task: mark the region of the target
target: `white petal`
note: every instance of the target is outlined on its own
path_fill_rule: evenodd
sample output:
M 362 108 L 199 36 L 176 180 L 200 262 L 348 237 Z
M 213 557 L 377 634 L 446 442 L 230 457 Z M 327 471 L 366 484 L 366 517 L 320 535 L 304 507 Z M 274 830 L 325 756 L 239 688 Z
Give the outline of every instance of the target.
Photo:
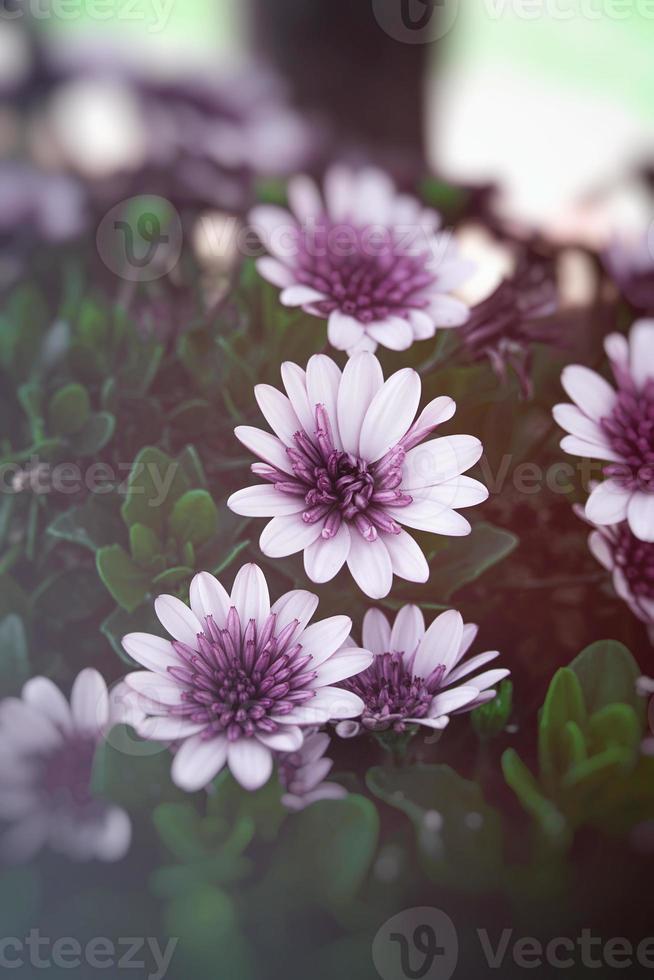
M 414 429 L 417 431 L 424 429 L 426 433 L 430 431 L 437 426 L 451 419 L 456 414 L 456 404 L 454 400 L 448 396 L 439 396 L 429 402 L 418 418 L 414 425 Z
M 468 521 L 457 512 L 448 508 L 437 502 L 425 499 L 416 498 L 410 505 L 400 508 L 390 507 L 386 510 L 394 519 L 400 523 L 416 530 L 451 536 L 465 536 L 471 533 L 471 527 Z
M 180 666 L 180 660 L 173 648 L 170 641 L 151 634 L 141 633 L 132 633 L 123 637 L 122 644 L 125 650 L 134 661 L 150 671 L 166 675 L 168 666 Z
M 141 672 L 131 672 L 126 675 L 125 680 L 130 688 L 153 702 L 166 706 L 176 706 L 182 703 L 183 686 L 171 677 L 167 677 L 147 671 Z
M 171 772 L 173 782 L 181 789 L 187 792 L 195 792 L 205 788 L 223 767 L 227 757 L 227 739 L 223 736 L 207 740 L 197 735 L 185 741 L 176 754 L 173 761 Z
M 579 437 L 582 441 L 603 446 L 607 441 L 598 424 L 582 412 L 577 406 L 568 404 L 561 404 L 554 406 L 553 415 L 557 424 L 571 434 Z
M 334 360 L 324 355 L 313 355 L 308 362 L 306 375 L 307 391 L 310 406 L 315 410 L 316 406 L 323 405 L 327 413 L 332 430 L 332 434 L 336 448 L 342 448 L 337 421 L 337 403 L 339 387 L 341 382 L 341 372 Z
M 256 267 L 260 275 L 266 280 L 279 288 L 284 288 L 290 286 L 294 281 L 294 277 L 292 271 L 280 261 L 269 256 L 260 257 L 256 262 Z
M 283 383 L 294 411 L 300 422 L 304 431 L 313 436 L 316 427 L 315 416 L 315 406 L 310 405 L 306 385 L 306 374 L 304 370 L 292 362 L 284 362 L 281 367 L 281 374 Z
M 615 391 L 608 382 L 597 373 L 586 367 L 578 365 L 570 365 L 563 370 L 561 381 L 566 392 L 569 396 L 590 419 L 597 421 L 611 414 L 615 405 L 617 396 Z
M 331 581 L 343 566 L 349 553 L 351 536 L 348 526 L 343 521 L 338 531 L 332 538 L 326 539 L 320 536 L 304 550 L 304 565 L 307 576 L 314 582 L 319 584 Z
M 381 536 L 371 543 L 367 541 L 357 532 L 351 534 L 350 549 L 347 560 L 348 567 L 353 577 L 364 593 L 373 599 L 385 598 L 390 592 L 393 576 L 392 565 L 389 553 Z
M 23 701 L 45 716 L 58 727 L 65 731 L 70 731 L 72 724 L 72 717 L 69 703 L 59 689 L 50 679 L 43 677 L 35 677 L 26 683 L 21 692 Z
M 391 651 L 390 643 L 391 628 L 386 615 L 380 610 L 372 608 L 366 612 L 363 620 L 362 635 L 363 647 L 378 655 Z
M 499 651 L 491 651 L 476 656 L 461 664 L 445 676 L 444 684 L 447 685 L 455 683 L 496 659 L 499 655 Z M 474 679 L 475 686 L 477 686 L 477 678 Z
M 483 446 L 479 439 L 469 435 L 454 435 L 434 439 L 416 446 L 407 453 L 405 461 L 402 488 L 410 493 L 412 489 L 436 485 L 453 479 L 468 470 L 480 459 L 483 452 Z
M 322 687 L 337 683 L 343 680 L 356 675 L 367 669 L 372 663 L 373 655 L 365 650 L 354 648 L 348 648 L 338 652 L 321 664 L 316 671 L 317 676 L 313 686 Z
M 311 592 L 304 590 L 294 590 L 281 596 L 271 607 L 271 612 L 276 614 L 276 634 L 280 633 L 291 621 L 298 620 L 297 636 L 304 631 L 315 612 L 319 602 L 318 596 Z
M 654 379 L 654 320 L 639 320 L 632 328 L 630 334 L 630 353 L 631 373 L 638 387 L 642 388 L 649 379 Z
M 382 536 L 391 560 L 393 573 L 399 577 L 411 582 L 423 583 L 429 580 L 429 567 L 423 552 L 415 540 L 406 531 L 402 530 L 399 534 L 387 534 Z
M 621 461 L 622 457 L 617 453 L 609 448 L 608 444 L 601 445 L 584 441 L 578 437 L 570 435 L 562 439 L 560 444 L 562 449 L 569 454 L 581 456 L 587 458 L 600 459 L 610 461 Z
M 343 447 L 345 451 L 358 455 L 361 429 L 366 413 L 374 397 L 384 384 L 383 373 L 378 359 L 372 353 L 364 352 L 352 357 L 344 368 L 338 394 L 337 409 L 339 426 Z
M 415 340 L 421 340 L 428 339 L 434 336 L 436 332 L 436 325 L 433 319 L 424 311 L 415 310 L 409 313 L 409 321 L 411 325 Z
M 448 328 L 460 326 L 468 320 L 470 314 L 468 308 L 465 303 L 452 297 L 443 295 L 438 295 L 429 302 L 427 309 L 429 314 L 434 320 L 437 328 Z
M 328 686 L 319 690 L 313 700 L 307 706 L 315 706 L 319 709 L 325 711 L 330 720 L 340 720 L 359 717 L 364 709 L 364 703 L 358 695 L 339 687 Z
M 510 675 L 509 669 L 495 669 L 497 670 L 488 671 L 473 678 L 472 682 L 480 693 L 496 686 L 503 680 Z
M 4 744 L 11 751 L 37 753 L 46 752 L 60 744 L 62 740 L 61 732 L 46 714 L 18 699 L 10 697 L 0 701 L 0 722 Z
M 632 496 L 628 506 L 628 517 L 629 525 L 633 533 L 639 540 L 650 543 L 654 542 L 654 493 L 637 492 Z
M 192 610 L 197 618 L 203 622 L 210 614 L 219 628 L 224 627 L 231 605 L 231 601 L 228 593 L 216 577 L 207 572 L 200 572 L 193 578 L 190 588 L 190 602 Z
M 338 350 L 348 350 L 356 345 L 361 339 L 364 333 L 364 329 L 361 323 L 352 317 L 345 314 L 336 309 L 330 314 L 328 324 L 328 335 L 329 343 Z
M 320 535 L 322 530 L 322 523 L 309 524 L 305 523 L 298 514 L 284 517 L 275 517 L 268 524 L 262 533 L 260 539 L 260 547 L 264 554 L 272 558 L 285 557 L 307 549 Z
M 154 605 L 156 615 L 166 631 L 175 639 L 186 644 L 194 649 L 197 649 L 197 635 L 203 632 L 200 622 L 193 612 L 179 598 L 168 595 L 162 595 L 156 599 Z
M 286 473 L 292 474 L 292 468 L 285 447 L 280 440 L 271 434 L 257 428 L 249 426 L 238 426 L 234 432 L 239 441 L 262 460 Z
M 626 338 L 622 334 L 614 333 L 607 336 L 604 341 L 604 348 L 607 356 L 612 363 L 612 367 L 615 375 L 616 369 L 620 371 L 625 369 L 630 371 L 629 360 L 629 344 Z
M 96 733 L 105 728 L 109 718 L 109 701 L 106 683 L 98 671 L 92 668 L 86 668 L 79 674 L 74 682 L 71 694 L 71 710 L 76 727 L 83 731 Z
M 405 368 L 392 375 L 374 397 L 367 411 L 362 425 L 360 437 L 360 455 L 369 462 L 377 461 L 390 449 L 395 446 L 406 433 L 415 417 L 421 394 L 421 383 L 419 375 L 413 369 Z
M 249 791 L 254 791 L 262 787 L 269 780 L 273 767 L 271 751 L 254 738 L 247 739 L 243 738 L 229 744 L 228 751 L 228 764 L 233 776 L 243 788 Z
M 268 517 L 287 516 L 301 513 L 307 506 L 303 497 L 284 493 L 276 489 L 270 483 L 248 487 L 236 492 L 230 496 L 227 503 L 229 508 L 235 513 L 241 516 L 257 518 L 262 517 Z
M 355 721 L 342 721 L 336 725 L 335 730 L 337 735 L 342 738 L 349 739 L 358 736 L 361 730 L 361 724 Z
M 314 181 L 305 175 L 296 175 L 289 180 L 287 191 L 289 203 L 300 224 L 308 223 L 321 215 L 325 211 L 320 193 Z
M 430 500 L 454 509 L 466 508 L 479 505 L 488 499 L 489 493 L 486 487 L 478 481 L 463 475 L 458 476 L 438 485 L 416 489 L 412 489 L 411 494 L 416 498 Z
M 333 655 L 336 651 L 340 649 L 347 638 L 352 627 L 352 620 L 346 616 L 334 616 L 311 625 L 304 631 L 301 641 L 303 655 L 308 655 L 312 657 L 310 668 L 315 669 Z
M 455 663 L 458 663 L 465 655 L 471 647 L 479 632 L 479 627 L 475 624 L 465 624 L 464 626 L 462 643 L 459 652 L 458 657 Z
M 296 726 L 289 726 L 271 734 L 259 733 L 255 736 L 262 744 L 273 751 L 286 752 L 296 752 L 302 748 L 304 737 L 302 730 Z
M 396 351 L 403 351 L 411 347 L 414 337 L 413 329 L 408 321 L 401 317 L 390 316 L 384 321 L 367 325 L 366 330 L 367 334 L 379 344 L 388 349 Z
M 255 397 L 263 415 L 273 431 L 285 445 L 293 445 L 295 433 L 301 429 L 301 424 L 287 396 L 271 385 L 260 384 L 254 387 Z
M 108 807 L 104 816 L 102 824 L 94 836 L 93 843 L 93 852 L 98 859 L 108 862 L 116 862 L 123 859 L 129 850 L 132 834 L 131 822 L 127 813 L 119 807 Z
M 282 304 L 288 306 L 302 306 L 319 302 L 325 299 L 325 294 L 317 290 L 304 285 L 291 285 L 282 291 L 280 298 Z
M 463 620 L 459 612 L 455 610 L 448 610 L 438 616 L 427 630 L 420 644 L 413 666 L 415 675 L 426 679 L 437 666 L 441 665 L 448 669 L 455 662 L 463 640 Z
M 588 541 L 591 553 L 601 565 L 609 571 L 613 571 L 615 564 L 614 554 L 610 544 L 604 534 L 600 531 L 593 531 L 590 535 Z
M 400 609 L 396 616 L 391 633 L 390 650 L 396 652 L 401 652 L 408 656 L 413 654 L 425 633 L 425 625 L 423 613 L 416 605 L 406 605 Z
M 297 228 L 297 223 L 289 211 L 281 207 L 270 205 L 262 205 L 253 209 L 249 216 L 249 223 L 259 237 L 266 250 L 283 262 L 293 261 L 296 257 L 297 249 L 292 231 Z
M 451 713 L 471 704 L 478 696 L 480 692 L 476 687 L 462 687 L 440 692 L 433 700 L 430 707 L 430 714 L 434 716 L 451 714 Z
M 375 168 L 366 168 L 357 174 L 355 178 L 356 185 L 353 196 L 354 212 L 353 216 L 355 221 L 364 225 L 372 224 L 374 226 L 387 224 L 391 216 L 391 207 L 394 202 L 395 194 L 395 189 L 392 181 L 384 172 Z
M 354 196 L 354 181 L 352 172 L 346 167 L 339 165 L 331 166 L 325 175 L 324 184 L 325 197 L 330 217 L 335 221 L 341 221 L 352 217 L 352 208 Z
M 256 564 L 250 563 L 243 566 L 236 575 L 231 594 L 231 601 L 238 611 L 243 631 L 250 620 L 254 620 L 258 628 L 262 628 L 270 613 L 270 600 L 268 586 L 262 570 Z
M 410 718 L 406 719 L 407 722 L 424 726 L 437 731 L 441 731 L 447 728 L 450 719 L 446 714 L 438 717 Z
M 599 525 L 610 525 L 622 522 L 627 516 L 627 510 L 631 494 L 615 481 L 607 480 L 597 485 L 591 493 L 586 505 L 585 513 L 588 520 Z
M 136 731 L 144 739 L 162 742 L 175 742 L 191 738 L 204 730 L 207 725 L 200 723 L 196 723 L 170 715 L 158 715 L 145 718 L 136 725 Z

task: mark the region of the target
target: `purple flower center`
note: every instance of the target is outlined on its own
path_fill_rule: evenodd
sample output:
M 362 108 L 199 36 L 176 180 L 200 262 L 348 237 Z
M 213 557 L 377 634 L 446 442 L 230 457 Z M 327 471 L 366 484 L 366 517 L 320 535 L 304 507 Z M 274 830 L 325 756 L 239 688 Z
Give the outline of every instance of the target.
M 445 670 L 445 666 L 437 666 L 428 678 L 415 677 L 407 666 L 402 652 L 389 652 L 376 656 L 372 664 L 365 671 L 343 682 L 342 686 L 360 696 L 365 705 L 361 723 L 371 731 L 383 731 L 391 728 L 398 733 L 405 731 L 407 718 L 426 718 L 433 698 L 438 692 Z
M 614 556 L 616 564 L 620 567 L 627 580 L 631 593 L 638 598 L 654 599 L 654 544 L 642 542 L 634 536 L 626 522 L 617 529 L 617 539 L 614 549 Z
M 171 708 L 171 713 L 195 723 L 205 725 L 203 737 L 210 738 L 223 733 L 232 741 L 259 733 L 271 734 L 279 730 L 279 724 L 274 718 L 289 714 L 293 709 L 314 697 L 315 692 L 310 685 L 317 674 L 305 670 L 312 657 L 302 655 L 301 644 L 292 642 L 299 623 L 295 619 L 275 636 L 277 614 L 271 613 L 261 629 L 251 619 L 243 631 L 238 611 L 233 607 L 228 614 L 225 628 L 219 628 L 211 615 L 204 620 L 205 632 L 198 634 L 197 651 L 176 640 L 172 644 L 186 666 L 168 667 L 168 673 L 187 687 L 182 696 L 182 704 Z
M 421 293 L 435 284 L 436 276 L 428 270 L 430 256 L 427 237 L 423 243 L 379 225 L 360 227 L 347 223 L 336 224 L 324 215 L 313 224 L 298 229 L 296 240 L 296 276 L 298 281 L 325 294 L 330 298 L 315 305 L 325 317 L 336 309 L 364 323 L 380 322 L 393 315 L 406 316 L 409 311 L 424 309 L 429 302 Z
M 55 808 L 62 805 L 83 809 L 92 805 L 94 801 L 90 789 L 92 769 L 97 744 L 95 738 L 79 735 L 69 738 L 44 760 L 40 785 L 48 800 L 49 805 Z
M 365 539 L 371 542 L 377 538 L 379 532 L 399 534 L 402 528 L 384 509 L 389 506 L 404 507 L 412 503 L 412 497 L 399 489 L 402 479 L 406 448 L 400 444 L 373 465 L 354 455 L 335 448 L 329 419 L 323 405 L 316 405 L 316 431 L 313 440 L 302 430 L 295 434 L 295 447 L 287 447 L 286 451 L 291 461 L 294 477 L 266 465 L 258 467 L 257 472 L 274 484 L 280 492 L 304 498 L 307 508 L 302 514 L 303 521 L 308 524 L 323 522 L 322 537 L 328 540 L 336 535 L 343 520 L 355 526 Z
M 609 442 L 610 447 L 621 456 L 623 461 L 605 467 L 605 474 L 614 479 L 629 490 L 637 491 L 654 492 L 654 380 L 650 379 L 640 392 L 624 389 L 619 391 L 616 405 L 611 416 L 601 419 L 601 427 Z

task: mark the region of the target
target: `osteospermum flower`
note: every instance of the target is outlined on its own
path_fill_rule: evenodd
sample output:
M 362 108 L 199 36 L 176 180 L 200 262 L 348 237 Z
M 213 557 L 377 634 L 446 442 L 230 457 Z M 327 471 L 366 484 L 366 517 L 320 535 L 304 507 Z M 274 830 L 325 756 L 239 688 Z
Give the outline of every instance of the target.
M 226 763 L 243 788 L 254 790 L 266 783 L 273 768 L 273 752 L 298 752 L 304 743 L 303 728 L 324 724 L 331 719 L 357 717 L 363 707 L 359 697 L 331 686 L 370 663 L 372 656 L 365 651 L 339 650 L 352 624 L 347 616 L 338 616 L 307 626 L 318 604 L 317 596 L 305 591 L 288 592 L 271 606 L 266 579 L 257 565 L 246 565 L 238 572 L 230 595 L 210 573 L 196 574 L 190 586 L 190 608 L 174 596 L 160 596 L 155 602 L 156 615 L 173 640 L 142 633 L 128 634 L 123 640 L 124 649 L 147 670 L 128 674 L 126 683 L 142 696 L 140 706 L 147 716 L 136 728 L 144 738 L 179 743 L 172 767 L 173 782 L 188 792 L 205 788 Z
M 316 802 L 329 799 L 343 799 L 348 793 L 340 784 L 324 781 L 334 765 L 332 760 L 324 756 L 330 742 L 329 735 L 323 732 L 313 732 L 306 737 L 303 745 L 297 752 L 281 754 L 278 758 L 278 771 L 280 780 L 286 792 L 282 798 L 282 803 L 290 810 L 299 811 Z
M 559 425 L 571 433 L 562 440 L 561 447 L 568 453 L 609 461 L 604 468 L 605 480 L 592 491 L 586 506 L 586 517 L 597 526 L 608 526 L 627 520 L 634 535 L 642 541 L 654 542 L 654 320 L 641 320 L 633 326 L 629 340 L 618 334 L 611 334 L 604 343 L 617 383 L 617 391 L 602 377 L 586 367 L 575 365 L 564 368 L 562 385 L 575 404 L 555 405 L 554 416 Z
M 425 532 L 459 536 L 469 534 L 472 527 L 454 508 L 476 505 L 488 497 L 484 485 L 461 474 L 477 462 L 483 450 L 479 440 L 466 434 L 422 441 L 455 413 L 455 402 L 447 397 L 435 398 L 415 420 L 421 394 L 421 380 L 415 371 L 403 368 L 385 381 L 376 356 L 363 352 L 350 359 L 343 372 L 327 355 L 312 356 L 305 371 L 289 361 L 282 366 L 282 377 L 288 397 L 269 385 L 255 388 L 257 402 L 276 435 L 244 425 L 235 430 L 238 439 L 265 462 L 253 465 L 252 472 L 268 482 L 232 494 L 227 505 L 241 516 L 273 518 L 261 534 L 260 545 L 265 555 L 276 558 L 304 551 L 304 567 L 311 581 L 322 583 L 333 579 L 345 563 L 361 589 L 373 599 L 387 596 L 394 574 L 413 582 L 426 582 L 430 571 L 422 551 L 401 525 Z
M 467 306 L 448 294 L 466 279 L 475 266 L 459 257 L 457 246 L 448 233 L 439 232 L 440 216 L 406 194 L 398 194 L 389 176 L 370 168 L 356 173 L 337 165 L 326 174 L 323 198 L 312 180 L 303 176 L 289 181 L 288 194 L 292 214 L 280 207 L 261 206 L 252 211 L 251 222 L 270 255 L 257 261 L 261 276 L 282 289 L 281 302 L 289 306 L 300 306 L 309 313 L 328 320 L 328 339 L 333 347 L 353 353 L 362 349 L 375 350 L 378 344 L 394 350 L 406 350 L 416 340 L 433 337 L 437 328 L 459 326 L 467 317 Z
M 7 698 L 0 703 L 0 819 L 12 823 L 0 838 L 0 857 L 7 862 L 28 861 L 46 846 L 77 860 L 99 859 L 116 862 L 127 853 L 131 837 L 130 819 L 124 810 L 92 797 L 91 776 L 96 749 L 113 723 L 121 719 L 114 714 L 105 682 L 96 670 L 86 669 L 79 674 L 73 686 L 70 704 L 52 680 L 37 676 L 25 684 L 20 698 Z
M 628 301 L 639 310 L 649 314 L 654 313 L 654 232 L 650 231 L 635 238 L 617 237 L 612 240 L 604 255 L 604 262 L 607 269 Z
M 650 635 L 654 641 L 654 543 L 644 542 L 635 537 L 626 521 L 619 524 L 604 526 L 593 525 L 594 529 L 589 536 L 589 549 L 598 562 L 612 574 L 613 586 L 618 596 L 626 602 L 633 613 L 648 626 Z M 574 508 L 580 516 L 584 516 L 582 508 Z
M 410 725 L 422 725 L 435 730 L 442 730 L 447 726 L 451 715 L 471 711 L 496 697 L 495 686 L 510 674 L 508 669 L 497 669 L 475 673 L 500 655 L 497 651 L 483 653 L 463 661 L 478 632 L 478 626 L 464 623 L 460 613 L 454 610 L 444 612 L 426 629 L 421 609 L 409 604 L 398 612 L 392 627 L 383 613 L 376 609 L 369 610 L 363 618 L 363 639 L 374 656 L 372 665 L 356 676 L 342 682 L 347 690 L 356 694 L 365 702 L 361 721 L 343 721 L 337 727 L 337 732 L 344 737 L 354 737 L 362 728 L 374 732 L 392 731 L 403 734 Z

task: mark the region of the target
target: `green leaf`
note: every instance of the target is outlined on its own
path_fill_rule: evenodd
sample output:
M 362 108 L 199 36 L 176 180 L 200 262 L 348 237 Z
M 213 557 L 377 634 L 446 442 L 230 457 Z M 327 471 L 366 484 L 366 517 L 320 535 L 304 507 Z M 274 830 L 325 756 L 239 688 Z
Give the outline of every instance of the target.
M 630 705 L 636 712 L 638 717 L 644 721 L 646 710 L 646 701 L 637 695 L 636 684 L 642 672 L 633 656 L 625 646 L 617 641 L 606 640 L 594 643 L 588 647 L 570 664 L 570 668 L 578 677 L 589 713 L 593 714 L 607 705 L 618 703 Z
M 47 533 L 56 538 L 87 548 L 95 553 L 101 547 L 114 543 L 124 535 L 124 527 L 120 519 L 119 498 L 115 493 L 99 493 L 92 493 L 82 505 L 73 508 L 57 516 L 47 528 Z
M 0 696 L 7 696 L 11 694 L 17 694 L 29 677 L 30 673 L 26 635 L 23 622 L 16 614 L 11 614 L 0 621 Z
M 166 803 L 156 807 L 153 814 L 153 820 L 157 831 L 163 843 L 177 859 L 184 862 L 203 857 L 206 852 L 202 839 L 202 820 L 193 805 L 189 803 Z
M 306 896 L 307 901 L 329 907 L 341 908 L 343 904 L 354 900 L 369 872 L 376 849 L 379 831 L 379 817 L 373 803 L 363 796 L 351 795 L 341 800 L 320 801 L 297 814 L 285 824 L 285 831 L 277 845 L 277 859 L 272 873 L 279 877 L 278 888 Z
M 179 462 L 175 461 L 155 447 L 146 447 L 136 456 L 128 481 L 128 494 L 122 509 L 123 518 L 128 526 L 137 523 L 145 524 L 161 537 L 165 534 L 167 518 L 176 502 L 190 487 L 185 473 Z
M 471 720 L 474 730 L 481 739 L 490 739 L 496 737 L 504 731 L 512 712 L 513 704 L 513 683 L 509 680 L 503 680 L 499 686 L 497 696 L 490 702 L 476 709 L 471 715 Z
M 552 842 L 559 846 L 566 847 L 570 840 L 570 829 L 563 815 L 552 801 L 545 796 L 535 778 L 513 749 L 509 749 L 502 755 L 502 767 L 505 779 L 518 798 L 525 810 L 537 821 L 543 834 Z
M 88 391 L 81 385 L 74 382 L 56 391 L 49 402 L 48 415 L 50 429 L 54 434 L 62 436 L 70 436 L 83 428 L 89 419 L 91 407 Z
M 190 579 L 193 574 L 194 568 L 187 566 L 175 566 L 164 571 L 156 575 L 151 583 L 159 589 L 164 588 L 171 588 L 176 589 L 185 581 Z
M 118 725 L 112 729 L 106 741 L 100 744 L 95 756 L 91 784 L 91 790 L 94 795 L 130 809 L 150 809 L 166 800 L 178 800 L 182 798 L 181 792 L 175 788 L 170 779 L 170 754 L 166 746 L 156 742 L 141 740 L 130 726 Z
M 147 567 L 151 566 L 155 559 L 160 556 L 163 550 L 163 545 L 155 532 L 149 527 L 143 524 L 137 523 L 130 526 L 129 530 L 130 546 L 131 553 L 134 560 L 138 565 Z
M 589 727 L 589 736 L 594 749 L 599 751 L 611 747 L 619 747 L 624 749 L 635 758 L 639 751 L 642 734 L 642 727 L 634 708 L 624 704 L 611 704 L 597 711 L 590 720 Z
M 149 591 L 151 582 L 150 576 L 136 564 L 127 552 L 119 545 L 112 545 L 100 549 L 97 553 L 96 558 L 98 572 L 103 582 L 117 603 L 124 609 L 130 613 L 142 603 Z
M 190 542 L 197 547 L 210 539 L 217 530 L 218 514 L 216 506 L 210 494 L 205 490 L 191 490 L 186 493 L 175 503 L 170 519 L 170 527 L 173 534 L 180 543 Z
M 474 892 L 497 884 L 502 871 L 502 836 L 499 814 L 485 802 L 479 785 L 464 779 L 448 766 L 419 764 L 403 769 L 372 768 L 367 775 L 367 784 L 371 792 L 391 806 L 405 813 L 413 823 L 423 865 L 429 876 L 445 887 L 460 887 Z
M 199 885 L 170 902 L 164 909 L 164 927 L 168 936 L 185 937 L 175 953 L 175 961 L 180 977 L 214 977 L 218 980 L 255 980 L 265 973 L 254 962 L 254 947 L 243 935 L 239 927 L 236 909 L 232 900 L 225 892 L 214 886 L 205 884 Z M 220 951 L 217 961 L 216 950 Z
M 69 443 L 73 451 L 80 456 L 94 456 L 107 446 L 114 434 L 115 428 L 115 419 L 113 415 L 107 412 L 98 412 L 89 416 L 82 428 L 69 437 Z
M 569 754 L 571 750 L 569 723 L 574 723 L 581 733 L 585 731 L 588 719 L 580 684 L 575 674 L 566 667 L 556 673 L 550 685 L 542 711 L 539 726 L 539 758 L 541 773 L 548 786 L 552 790 L 557 781 L 567 770 L 570 761 Z
M 506 558 L 518 545 L 519 539 L 511 533 L 487 523 L 481 523 L 474 526 L 470 536 L 460 539 L 453 539 L 444 547 L 437 552 L 430 564 L 429 590 L 432 597 L 447 600 L 465 585 L 475 581 L 492 567 Z

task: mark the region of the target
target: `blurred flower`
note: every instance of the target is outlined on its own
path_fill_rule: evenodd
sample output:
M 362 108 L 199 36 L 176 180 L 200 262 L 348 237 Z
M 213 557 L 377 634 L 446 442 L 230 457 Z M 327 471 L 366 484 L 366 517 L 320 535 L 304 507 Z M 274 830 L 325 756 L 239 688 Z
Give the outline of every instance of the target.
M 554 263 L 525 251 L 520 259 L 514 272 L 502 281 L 488 298 L 472 308 L 470 315 L 457 334 L 463 347 L 473 360 L 488 359 L 500 379 L 505 380 L 508 366 L 514 369 L 525 395 L 531 395 L 532 385 L 530 376 L 531 360 L 531 346 L 535 343 L 551 343 L 558 338 L 553 327 L 547 320 L 559 309 Z
M 421 395 L 421 380 L 413 369 L 402 369 L 384 381 L 381 365 L 372 353 L 362 352 L 349 360 L 343 372 L 324 354 L 310 358 L 306 372 L 292 362 L 282 364 L 282 378 L 288 397 L 269 385 L 255 387 L 258 405 L 276 435 L 245 425 L 234 430 L 240 441 L 264 461 L 252 466 L 252 472 L 270 483 L 246 488 L 230 496 L 228 506 L 241 516 L 273 518 L 261 534 L 260 545 L 267 557 L 280 558 L 303 551 L 306 574 L 317 584 L 332 580 L 346 562 L 357 584 L 371 598 L 381 598 L 389 594 L 394 574 L 411 581 L 426 582 L 430 571 L 420 547 L 400 525 L 437 534 L 460 536 L 470 534 L 471 526 L 454 508 L 473 506 L 486 500 L 488 493 L 481 483 L 461 475 L 478 461 L 483 450 L 479 439 L 466 435 L 447 436 L 418 445 L 456 412 L 455 402 L 444 395 L 431 401 L 414 422 Z
M 84 230 L 86 222 L 86 197 L 79 182 L 61 174 L 45 173 L 34 168 L 12 162 L 0 163 L 0 235 L 12 236 L 14 243 L 41 239 L 57 243 L 73 238 Z
M 314 732 L 306 737 L 303 745 L 297 752 L 281 754 L 278 759 L 278 769 L 280 780 L 286 792 L 282 799 L 283 804 L 290 810 L 299 811 L 316 802 L 327 799 L 341 799 L 347 796 L 347 791 L 339 784 L 326 782 L 325 778 L 332 769 L 333 761 L 324 756 L 330 742 L 329 734 Z
M 27 682 L 20 698 L 8 698 L 0 703 L 0 818 L 13 824 L 0 839 L 0 854 L 7 863 L 30 860 L 45 845 L 76 860 L 118 861 L 127 853 L 132 835 L 129 816 L 121 809 L 94 798 L 91 791 L 92 768 L 96 750 L 113 723 L 122 719 L 114 714 L 105 682 L 97 671 L 87 668 L 79 674 L 73 685 L 70 704 L 52 681 L 44 677 L 37 677 Z
M 148 717 L 136 726 L 142 738 L 181 743 L 172 765 L 173 781 L 189 793 L 206 787 L 226 763 L 243 788 L 253 791 L 266 783 L 272 772 L 274 752 L 296 752 L 302 748 L 306 726 L 324 725 L 328 720 L 356 717 L 363 707 L 358 697 L 331 686 L 370 664 L 371 655 L 362 650 L 339 650 L 352 624 L 348 617 L 338 616 L 307 626 L 318 604 L 318 597 L 306 591 L 285 593 L 271 608 L 266 578 L 256 565 L 246 565 L 238 572 L 230 595 L 214 577 L 206 572 L 195 575 L 190 588 L 190 608 L 173 596 L 160 596 L 155 602 L 155 613 L 173 641 L 142 633 L 128 634 L 122 642 L 127 653 L 147 670 L 126 675 L 126 683 L 142 697 L 141 708 Z
M 612 574 L 614 588 L 619 597 L 624 600 L 635 615 L 648 626 L 651 638 L 654 642 L 654 544 L 641 541 L 634 535 L 627 522 L 622 522 L 614 525 L 606 526 L 593 525 L 594 529 L 589 537 L 589 549 L 598 562 Z M 587 519 L 582 507 L 575 507 L 576 511 L 580 517 Z
M 394 350 L 406 350 L 416 340 L 433 337 L 438 327 L 457 327 L 468 317 L 466 305 L 447 294 L 461 284 L 473 270 L 472 265 L 459 257 L 456 245 L 449 233 L 439 232 L 440 216 L 409 196 L 397 192 L 390 178 L 378 170 L 368 169 L 355 173 L 336 165 L 325 176 L 324 199 L 309 177 L 295 177 L 289 182 L 288 193 L 292 213 L 279 207 L 259 206 L 251 213 L 251 222 L 270 255 L 257 261 L 260 274 L 282 290 L 281 301 L 287 306 L 300 306 L 310 314 L 328 319 L 328 337 L 332 347 L 352 353 L 362 350 L 374 351 L 378 344 Z
M 470 679 L 470 675 L 499 656 L 496 651 L 481 654 L 462 663 L 464 657 L 477 635 L 478 626 L 464 623 L 460 613 L 451 609 L 438 616 L 426 631 L 422 611 L 416 605 L 406 605 L 398 612 L 392 627 L 381 610 L 369 609 L 363 623 L 364 644 L 375 656 L 373 664 L 360 674 L 341 683 L 345 688 L 361 697 L 365 705 L 361 721 L 343 721 L 337 727 L 337 733 L 345 737 L 354 737 L 362 727 L 372 732 L 393 731 L 403 734 L 409 725 L 421 725 L 440 731 L 448 725 L 450 715 L 471 711 L 496 698 L 494 687 L 510 674 L 509 670 L 497 669 L 484 672 Z M 466 684 L 459 684 L 465 678 Z
M 617 384 L 617 391 L 600 375 L 583 366 L 573 365 L 564 369 L 562 376 L 563 387 L 576 404 L 556 405 L 553 411 L 556 422 L 570 434 L 560 442 L 563 450 L 572 454 L 610 461 L 604 468 L 606 479 L 593 490 L 586 505 L 586 516 L 594 525 L 609 526 L 627 520 L 634 535 L 641 541 L 654 542 L 654 320 L 641 320 L 632 327 L 629 341 L 620 334 L 611 334 L 604 344 Z
M 647 314 L 654 314 L 654 224 L 649 232 L 637 238 L 614 238 L 604 254 L 604 261 L 607 269 L 625 297 L 635 308 Z

